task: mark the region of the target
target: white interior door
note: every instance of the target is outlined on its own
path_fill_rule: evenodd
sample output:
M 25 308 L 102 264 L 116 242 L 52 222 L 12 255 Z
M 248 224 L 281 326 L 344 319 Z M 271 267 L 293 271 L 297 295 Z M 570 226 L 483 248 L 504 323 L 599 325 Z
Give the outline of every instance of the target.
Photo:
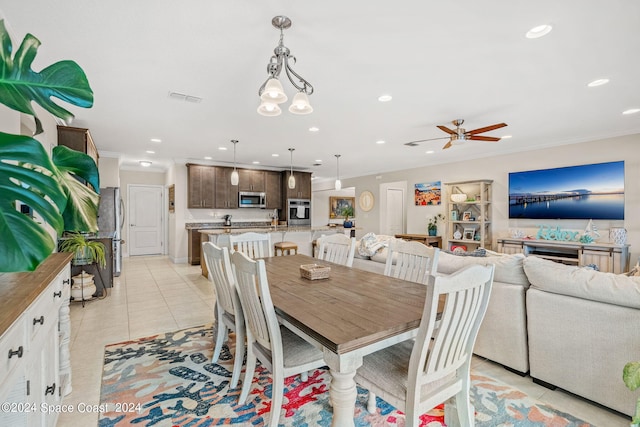
M 392 183 L 385 183 L 380 185 L 380 234 L 391 235 L 405 233 L 406 209 L 405 204 L 406 182 L 394 182 Z
M 163 190 L 162 186 L 147 185 L 130 185 L 128 189 L 129 209 L 129 228 L 128 239 L 129 255 L 142 255 L 163 254 L 163 249 L 162 209 L 163 203 Z

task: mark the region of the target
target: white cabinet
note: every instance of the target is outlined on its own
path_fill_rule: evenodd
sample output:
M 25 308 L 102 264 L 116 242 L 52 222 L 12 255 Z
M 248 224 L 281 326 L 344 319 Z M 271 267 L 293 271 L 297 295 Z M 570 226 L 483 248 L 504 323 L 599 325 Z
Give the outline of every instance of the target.
M 492 192 L 492 180 L 478 180 L 476 181 L 468 181 L 445 183 L 448 210 L 446 213 L 447 217 L 446 248 L 450 250 L 457 246 L 464 246 L 468 252 L 478 248 L 492 249 L 492 212 L 491 208 Z M 459 200 L 452 200 L 452 195 L 458 195 Z
M 0 344 L 0 394 L 0 402 L 8 402 L 0 412 L 0 425 L 51 427 L 56 425 L 58 413 L 47 410 L 50 406 L 60 404 L 63 396 L 71 391 L 71 378 L 69 350 L 70 324 L 69 320 L 70 266 L 71 254 L 53 254 L 33 273 L 9 273 L 0 276 L 0 312 L 0 327 L 10 325 L 1 331 Z

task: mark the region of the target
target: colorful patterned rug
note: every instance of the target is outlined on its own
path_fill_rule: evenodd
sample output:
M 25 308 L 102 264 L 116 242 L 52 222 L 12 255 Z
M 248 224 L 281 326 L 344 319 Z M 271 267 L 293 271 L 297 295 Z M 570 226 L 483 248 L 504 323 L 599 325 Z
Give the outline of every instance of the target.
M 234 349 L 224 348 L 219 363 L 213 365 L 210 361 L 213 350 L 214 331 L 211 324 L 110 345 L 106 346 L 100 403 L 106 408 L 99 417 L 99 427 L 138 425 L 150 427 L 205 427 L 219 425 L 250 426 L 263 426 L 270 410 L 271 382 L 269 371 L 259 366 L 246 405 L 237 405 L 240 388 L 229 389 Z M 477 427 L 522 427 L 526 426 L 587 427 L 591 425 L 530 398 L 526 394 L 494 379 L 479 375 L 472 375 L 471 399 L 475 406 Z M 330 374 L 325 368 L 310 373 L 308 381 L 303 383 L 298 376 L 285 379 L 286 390 L 279 425 L 300 427 L 309 426 L 330 426 L 332 410 L 328 402 Z M 370 414 L 366 409 L 367 391 L 358 387 L 355 417 L 357 426 L 376 426 L 405 427 L 404 414 L 378 398 L 377 414 Z M 421 417 L 421 427 L 445 427 L 442 405 Z

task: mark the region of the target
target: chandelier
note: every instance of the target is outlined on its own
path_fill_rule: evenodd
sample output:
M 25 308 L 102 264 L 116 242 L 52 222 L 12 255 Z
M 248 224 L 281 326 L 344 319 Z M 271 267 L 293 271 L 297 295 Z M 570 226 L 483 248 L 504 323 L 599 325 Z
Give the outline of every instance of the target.
M 290 55 L 290 51 L 283 43 L 283 30 L 291 27 L 291 20 L 285 16 L 277 16 L 272 19 L 272 25 L 276 28 L 280 29 L 280 38 L 278 46 L 274 50 L 274 54 L 270 59 L 267 69 L 269 76 L 259 89 L 259 94 L 261 102 L 257 110 L 259 114 L 266 116 L 277 116 L 281 114 L 281 109 L 278 104 L 285 103 L 288 99 L 278 78 L 283 70 L 283 68 L 291 84 L 299 91 L 294 97 L 289 109 L 290 113 L 303 115 L 312 113 L 313 109 L 309 103 L 308 95 L 312 94 L 314 90 L 312 85 L 291 68 L 290 59 L 295 66 L 296 60 L 295 56 Z

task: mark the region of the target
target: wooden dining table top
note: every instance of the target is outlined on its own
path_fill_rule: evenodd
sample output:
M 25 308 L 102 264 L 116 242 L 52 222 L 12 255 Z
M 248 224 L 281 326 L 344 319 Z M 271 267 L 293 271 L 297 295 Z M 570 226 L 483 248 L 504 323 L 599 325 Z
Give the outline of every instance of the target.
M 278 315 L 308 335 L 327 349 L 337 354 L 347 353 L 414 329 L 419 327 L 426 295 L 426 286 L 366 271 L 334 264 L 304 255 L 295 255 L 264 258 L 271 296 Z M 304 264 L 315 264 L 332 267 L 328 279 L 311 280 L 301 277 L 300 268 Z

